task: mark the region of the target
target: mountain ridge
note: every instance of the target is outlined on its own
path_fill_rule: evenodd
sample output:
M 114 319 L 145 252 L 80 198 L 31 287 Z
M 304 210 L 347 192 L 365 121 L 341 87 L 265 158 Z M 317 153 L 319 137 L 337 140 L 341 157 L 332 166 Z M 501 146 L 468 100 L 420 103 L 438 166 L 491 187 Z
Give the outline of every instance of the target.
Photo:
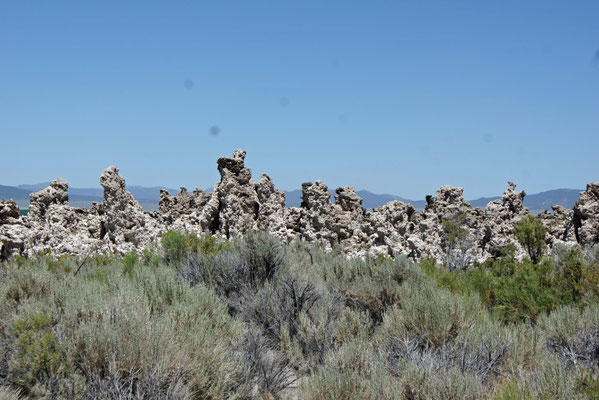
M 572 208 L 582 190 L 562 188 L 527 195 L 524 199 L 524 206 L 528 207 L 532 213 L 536 214 L 543 210 L 551 210 L 551 206 L 558 205 L 567 208 Z M 355 192 L 363 199 L 363 207 L 367 209 L 373 209 L 395 200 L 411 204 L 419 211 L 425 208 L 426 200 L 413 200 L 395 195 L 374 193 L 363 189 Z M 179 190 L 162 186 L 147 187 L 135 185 L 127 185 L 127 189 L 142 206 L 147 211 L 157 210 L 160 190 L 165 189 L 175 195 Z M 23 184 L 15 186 L 0 185 L 0 198 L 13 199 L 18 203 L 21 208 L 27 208 L 29 203 L 29 194 L 49 186 L 50 182 L 43 182 L 35 184 Z M 103 188 L 83 188 L 69 187 L 69 200 L 73 205 L 81 207 L 89 207 L 92 202 L 101 202 L 103 198 Z M 286 207 L 300 207 L 302 193 L 300 189 L 293 190 L 283 190 L 286 197 Z M 480 207 L 484 209 L 489 202 L 501 198 L 501 196 L 483 197 L 467 201 L 474 207 Z M 334 192 L 332 191 L 331 201 L 334 202 Z M 210 187 L 207 191 L 212 191 Z

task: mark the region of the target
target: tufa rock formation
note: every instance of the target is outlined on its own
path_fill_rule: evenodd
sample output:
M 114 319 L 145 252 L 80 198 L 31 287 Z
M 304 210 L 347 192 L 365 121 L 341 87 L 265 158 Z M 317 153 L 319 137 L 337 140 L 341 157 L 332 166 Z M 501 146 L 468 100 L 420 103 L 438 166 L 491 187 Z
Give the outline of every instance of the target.
M 25 245 L 25 230 L 23 227 L 23 222 L 19 214 L 19 209 L 17 203 L 12 200 L 0 200 L 0 260 L 5 260 L 11 256 L 23 253 Z
M 599 182 L 595 183 L 588 183 L 585 192 L 582 192 L 580 198 L 575 204 L 573 210 L 573 217 L 572 221 L 574 229 L 574 234 L 577 242 L 586 245 L 591 245 L 598 242 L 599 234 Z
M 113 165 L 101 174 L 100 183 L 104 190 L 103 203 L 94 203 L 90 209 L 71 207 L 68 202 L 68 184 L 59 177 L 47 188 L 31 194 L 29 216 L 21 217 L 15 201 L 0 201 L 0 253 L 3 259 L 19 254 L 32 255 L 39 251 L 49 251 L 55 254 L 76 254 L 84 256 L 105 252 L 125 253 L 135 249 L 140 250 L 159 239 L 166 230 L 211 234 L 227 238 L 244 233 L 250 229 L 267 231 L 286 242 L 294 240 L 320 241 L 328 247 L 339 246 L 350 258 L 367 254 L 407 255 L 417 260 L 432 256 L 439 260 L 451 260 L 455 268 L 465 268 L 475 260 L 482 261 L 489 257 L 496 257 L 507 243 L 517 244 L 517 256 L 524 256 L 524 250 L 518 246 L 513 226 L 530 212 L 523 205 L 525 193 L 510 182 L 501 199 L 490 202 L 485 209 L 474 208 L 463 199 L 463 189 L 445 186 L 437 190 L 435 196 L 426 196 L 427 204 L 423 212 L 417 212 L 411 204 L 394 201 L 373 210 L 364 209 L 360 198 L 352 187 L 343 187 L 335 190 L 335 203 L 331 203 L 331 192 L 323 181 L 302 183 L 302 206 L 285 208 L 285 194 L 277 190 L 271 178 L 263 173 L 257 183 L 253 181 L 250 169 L 245 167 L 245 151 L 236 150 L 232 157 L 218 158 L 217 165 L 221 177 L 212 194 L 196 188 L 191 194 L 184 188 L 174 196 L 164 190 L 160 191 L 159 210 L 150 214 L 144 213 L 139 204 L 125 188 L 125 181 Z M 556 206 L 552 213 L 545 211 L 538 217 L 548 230 L 546 241 L 550 247 L 557 243 L 591 245 L 599 243 L 599 183 L 589 183 L 572 211 Z M 459 240 L 448 240 L 447 230 L 450 225 L 461 226 Z

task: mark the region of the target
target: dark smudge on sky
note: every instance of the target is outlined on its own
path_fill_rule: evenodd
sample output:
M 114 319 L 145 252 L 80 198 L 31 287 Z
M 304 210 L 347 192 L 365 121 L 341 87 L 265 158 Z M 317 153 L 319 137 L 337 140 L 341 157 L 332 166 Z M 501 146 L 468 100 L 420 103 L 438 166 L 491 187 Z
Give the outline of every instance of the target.
M 209 131 L 211 136 L 217 136 L 219 135 L 221 130 L 220 127 L 215 125 L 216 126 L 212 126 Z

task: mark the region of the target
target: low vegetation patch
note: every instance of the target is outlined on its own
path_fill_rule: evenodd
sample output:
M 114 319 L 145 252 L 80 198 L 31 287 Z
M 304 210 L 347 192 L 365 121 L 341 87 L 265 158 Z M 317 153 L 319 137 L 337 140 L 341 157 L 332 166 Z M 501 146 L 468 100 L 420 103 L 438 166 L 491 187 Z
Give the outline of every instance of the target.
M 452 266 L 439 267 L 437 260 L 428 260 L 418 265 L 403 257 L 348 259 L 338 250 L 298 241 L 286 246 L 268 234 L 252 232 L 226 242 L 211 237 L 167 232 L 157 246 L 122 256 L 106 255 L 84 260 L 43 254 L 27 259 L 19 257 L 0 264 L 0 399 L 32 398 L 59 399 L 435 399 L 591 399 L 599 397 L 599 269 L 597 249 L 563 249 L 550 255 L 538 240 L 545 233 L 531 220 L 523 222 L 517 233 L 529 257 L 517 261 L 514 247 L 507 246 L 500 257 L 466 269 L 452 257 Z M 447 243 L 461 247 L 463 232 L 447 224 Z

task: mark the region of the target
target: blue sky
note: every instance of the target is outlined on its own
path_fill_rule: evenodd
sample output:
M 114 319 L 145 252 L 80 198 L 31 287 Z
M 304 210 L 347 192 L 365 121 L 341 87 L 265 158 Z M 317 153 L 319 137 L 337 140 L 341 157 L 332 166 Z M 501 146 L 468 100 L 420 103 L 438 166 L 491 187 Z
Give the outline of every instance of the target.
M 215 160 L 239 147 L 247 151 L 246 163 L 256 178 L 267 172 L 281 189 L 299 189 L 302 182 L 323 179 L 331 190 L 343 185 L 420 200 L 444 184 L 464 187 L 467 199 L 500 194 L 511 180 L 530 193 L 563 187 L 583 189 L 587 181 L 599 181 L 599 2 L 595 1 L 426 1 L 350 2 L 346 1 L 252 2 L 56 1 L 48 2 L 0 1 L 0 184 L 36 183 L 62 177 L 75 187 L 99 187 L 99 176 L 107 165 L 117 165 L 130 185 L 211 187 L 218 179 Z

